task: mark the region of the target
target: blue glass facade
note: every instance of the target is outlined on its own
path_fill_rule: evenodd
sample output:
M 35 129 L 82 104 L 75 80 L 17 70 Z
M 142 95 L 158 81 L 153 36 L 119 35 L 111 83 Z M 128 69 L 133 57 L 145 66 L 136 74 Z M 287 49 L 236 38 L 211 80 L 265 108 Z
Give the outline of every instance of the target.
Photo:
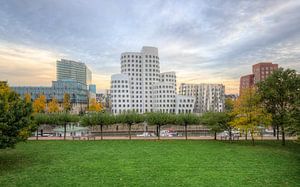
M 71 103 L 77 103 L 88 104 L 88 92 L 87 85 L 84 84 L 73 80 L 61 80 L 57 81 L 52 81 L 52 86 L 50 87 L 33 87 L 29 86 L 19 87 L 11 87 L 12 89 L 23 97 L 28 92 L 31 96 L 32 100 L 34 100 L 42 94 L 46 96 L 47 102 L 49 102 L 54 96 L 60 103 L 64 101 L 63 100 L 64 94 L 66 93 L 70 95 Z

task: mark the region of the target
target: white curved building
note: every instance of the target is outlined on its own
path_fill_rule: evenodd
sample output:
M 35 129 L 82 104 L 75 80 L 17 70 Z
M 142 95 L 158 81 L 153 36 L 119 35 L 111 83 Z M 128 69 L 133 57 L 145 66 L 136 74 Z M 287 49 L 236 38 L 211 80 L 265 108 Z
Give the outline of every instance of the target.
M 158 111 L 170 113 L 176 113 L 180 110 L 176 110 L 176 76 L 175 72 L 170 72 L 160 73 L 160 66 L 158 52 L 158 48 L 152 47 L 144 46 L 140 52 L 125 52 L 121 54 L 121 74 L 112 75 L 111 81 L 112 107 L 112 113 L 117 114 L 130 110 L 140 113 L 142 113 Z M 190 97 L 191 104 L 194 105 L 194 101 L 193 97 Z

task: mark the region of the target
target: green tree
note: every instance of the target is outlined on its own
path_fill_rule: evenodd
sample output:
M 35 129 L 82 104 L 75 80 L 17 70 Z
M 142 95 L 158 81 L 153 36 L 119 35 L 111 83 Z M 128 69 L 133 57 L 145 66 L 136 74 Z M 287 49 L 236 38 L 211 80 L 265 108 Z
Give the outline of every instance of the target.
M 272 115 L 273 124 L 277 127 L 281 127 L 282 139 L 282 144 L 285 145 L 285 134 L 286 128 L 299 125 L 299 118 L 297 114 L 299 110 L 300 106 L 300 77 L 295 70 L 279 68 L 279 69 L 273 72 L 266 80 L 261 82 L 257 85 L 258 87 L 258 93 L 260 94 L 261 100 L 269 113 Z
M 40 125 L 45 124 L 51 124 L 51 119 L 49 115 L 44 113 L 36 113 L 33 115 L 34 119 L 34 120 L 36 124 L 36 140 L 38 140 L 38 129 Z
M 218 139 L 217 138 L 217 133 L 222 131 L 227 130 L 230 132 L 231 132 L 231 128 L 228 124 L 229 120 L 229 116 L 224 112 L 206 112 L 208 113 L 204 113 L 201 118 L 201 122 L 208 127 L 209 127 L 214 134 L 214 140 Z M 231 139 L 231 134 L 229 136 Z
M 49 116 L 50 118 L 51 123 L 56 125 L 63 126 L 64 128 L 64 140 L 66 140 L 66 128 L 68 124 L 73 123 L 79 122 L 80 119 L 78 115 L 74 115 L 66 112 L 61 112 L 63 113 L 56 113 L 52 114 Z
M 157 112 L 154 112 L 146 114 L 146 120 L 148 125 L 155 125 L 157 130 L 156 129 L 158 139 L 160 139 L 160 130 L 162 126 L 169 124 L 174 124 L 174 115 L 166 113 Z
M 81 124 L 84 126 L 94 126 L 98 125 L 100 126 L 101 140 L 103 140 L 103 126 L 106 125 L 110 125 L 115 123 L 115 117 L 109 114 L 105 113 L 93 113 L 91 114 L 85 115 L 82 119 Z
M 175 118 L 175 124 L 179 125 L 183 125 L 185 129 L 185 137 L 186 141 L 188 137 L 187 134 L 187 129 L 188 125 L 196 125 L 200 123 L 200 122 L 199 118 L 200 119 L 197 115 L 189 113 L 183 114 L 185 113 L 182 113 L 174 116 Z
M 65 112 L 70 112 L 72 109 L 71 100 L 70 99 L 70 95 L 67 93 L 64 94 L 63 103 L 63 108 Z
M 129 131 L 128 133 L 130 141 L 131 139 L 131 129 L 132 125 L 137 124 L 144 122 L 144 120 L 145 120 L 143 115 L 141 114 L 140 114 L 133 112 L 125 112 L 127 113 L 123 113 L 116 116 L 116 122 L 119 123 L 126 124 L 128 127 Z
M 11 90 L 8 86 L 6 82 L 0 82 L 0 150 L 9 147 L 14 147 L 16 143 L 26 140 L 31 132 L 33 131 L 33 123 L 31 113 L 32 115 L 32 107 L 31 103 L 21 99 L 18 94 Z
M 232 112 L 235 117 L 230 123 L 233 127 L 243 129 L 246 133 L 246 138 L 247 136 L 248 131 L 250 131 L 251 136 L 252 140 L 252 144 L 254 145 L 254 133 L 258 126 L 266 126 L 270 124 L 271 122 L 271 116 L 267 112 L 260 102 L 260 95 L 256 92 L 255 88 L 246 88 L 248 89 L 244 89 L 242 93 L 235 103 L 234 107 L 233 112 Z

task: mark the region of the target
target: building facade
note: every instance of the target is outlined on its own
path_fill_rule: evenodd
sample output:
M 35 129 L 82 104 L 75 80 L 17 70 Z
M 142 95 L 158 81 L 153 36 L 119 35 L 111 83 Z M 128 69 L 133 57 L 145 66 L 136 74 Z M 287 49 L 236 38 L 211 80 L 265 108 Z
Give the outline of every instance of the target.
M 63 103 L 64 94 L 68 94 L 70 95 L 70 99 L 72 106 L 72 112 L 75 113 L 84 112 L 88 104 L 89 97 L 89 93 L 87 89 L 85 84 L 80 83 L 73 80 L 60 80 L 58 81 L 52 81 L 52 86 L 50 87 L 42 87 L 44 86 L 37 87 L 29 86 L 11 87 L 12 89 L 22 97 L 24 97 L 26 93 L 31 95 L 31 99 L 33 100 L 37 99 L 40 95 L 45 95 L 47 103 L 51 101 L 53 97 L 55 97 L 60 105 Z
M 252 87 L 257 83 L 261 81 L 264 81 L 273 71 L 278 69 L 278 64 L 274 64 L 270 62 L 263 62 L 255 64 L 252 67 L 252 74 L 246 75 L 241 77 L 240 80 L 240 96 L 243 89 Z
M 240 92 L 240 96 L 241 95 L 241 91 L 246 88 L 249 88 L 254 86 L 254 74 L 250 74 L 248 75 L 242 76 L 240 79 L 240 90 L 239 88 Z
M 71 61 L 73 60 L 60 59 L 62 60 L 58 60 L 56 64 L 56 72 L 57 80 L 74 80 L 81 83 L 88 85 L 91 84 L 92 78 L 92 74 L 88 67 L 83 63 L 81 62 Z
M 157 111 L 171 113 L 176 113 L 176 77 L 175 72 L 160 73 L 160 65 L 158 53 L 158 49 L 154 47 L 143 47 L 141 52 L 125 52 L 121 54 L 121 74 L 114 74 L 111 78 L 111 91 L 112 111 L 115 115 L 127 111 L 134 111 L 140 113 L 152 112 Z M 193 96 L 189 100 L 193 106 L 194 100 Z M 190 109 L 190 105 L 186 105 L 189 106 L 186 110 Z
M 191 96 L 195 97 L 195 104 L 193 110 L 194 113 L 203 113 L 211 111 L 218 112 L 222 112 L 224 111 L 225 103 L 225 86 L 221 84 L 190 84 L 182 83 L 179 89 L 179 93 L 180 95 Z

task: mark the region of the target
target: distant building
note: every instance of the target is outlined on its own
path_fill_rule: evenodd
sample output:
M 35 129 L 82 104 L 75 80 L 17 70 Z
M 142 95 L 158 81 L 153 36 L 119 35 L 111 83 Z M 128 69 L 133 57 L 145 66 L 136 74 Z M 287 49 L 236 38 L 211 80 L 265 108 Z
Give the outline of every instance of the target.
M 252 67 L 252 74 L 246 75 L 241 77 L 240 80 L 240 94 L 241 96 L 241 91 L 246 88 L 249 88 L 253 86 L 257 83 L 261 81 L 264 81 L 273 71 L 278 69 L 278 64 L 274 64 L 270 62 L 262 62 L 260 63 L 254 64 Z
M 195 113 L 203 113 L 211 111 L 218 112 L 222 112 L 224 111 L 225 99 L 225 86 L 221 84 L 190 84 L 182 83 L 180 86 L 179 90 L 179 94 L 182 95 L 195 97 L 195 102 L 194 109 L 193 109 Z
M 243 76 L 240 78 L 240 94 L 241 96 L 241 91 L 246 88 L 249 88 L 254 86 L 254 74 L 251 74 Z
M 278 64 L 273 64 L 270 62 L 263 62 L 256 64 L 252 66 L 252 72 L 254 75 L 254 82 L 255 84 L 261 81 L 264 81 L 273 71 L 278 69 Z
M 121 74 L 115 74 L 111 76 L 111 91 L 112 111 L 115 115 L 127 111 L 134 111 L 140 113 L 153 112 L 176 113 L 185 113 L 192 112 L 194 105 L 194 98 L 190 96 L 189 97 L 185 97 L 185 103 L 180 104 L 180 100 L 176 93 L 176 77 L 175 72 L 160 73 L 160 66 L 158 53 L 158 49 L 154 47 L 143 47 L 141 52 L 125 52 L 121 54 Z M 181 108 L 176 108 L 176 106 L 181 106 Z M 181 99 L 182 103 L 184 100 Z
M 234 101 L 237 100 L 238 96 L 238 94 L 225 94 L 225 99 L 230 99 Z
M 72 112 L 74 113 L 78 113 L 85 110 L 87 106 L 88 102 L 89 94 L 85 84 L 80 83 L 73 80 L 63 80 L 65 81 L 59 80 L 61 81 L 52 81 L 52 86 L 50 87 L 46 87 L 42 86 L 38 87 L 34 86 L 19 86 L 11 87 L 11 88 L 22 97 L 27 93 L 31 95 L 31 99 L 34 100 L 40 96 L 41 94 L 45 95 L 47 103 L 48 102 L 50 102 L 54 96 L 57 99 L 58 103 L 63 103 L 64 94 L 66 93 L 70 95 L 70 99 L 72 106 Z
M 81 62 L 71 61 L 73 60 L 60 59 L 62 60 L 58 60 L 56 66 L 56 74 L 57 80 L 73 80 L 87 85 L 91 84 L 92 76 L 92 74 L 88 67 L 83 63 Z
M 104 93 L 98 93 L 96 94 L 96 98 L 97 102 L 102 104 L 105 108 L 105 109 L 107 112 L 111 112 L 112 107 L 111 96 L 110 90 L 109 89 Z
M 96 85 L 95 84 L 91 84 L 87 87 L 89 87 L 89 91 L 96 94 Z

